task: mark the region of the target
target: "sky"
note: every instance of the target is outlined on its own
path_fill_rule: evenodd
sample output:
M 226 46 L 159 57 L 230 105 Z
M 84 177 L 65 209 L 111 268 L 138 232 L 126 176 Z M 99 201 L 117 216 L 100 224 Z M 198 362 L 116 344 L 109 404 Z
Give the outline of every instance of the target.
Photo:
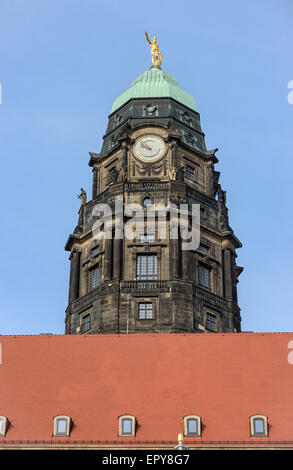
M 238 252 L 237 263 L 245 268 L 239 279 L 238 292 L 243 331 L 293 331 L 292 298 L 292 238 L 293 106 L 290 102 L 288 83 L 293 79 L 293 2 L 289 0 L 204 0 L 150 0 L 146 2 L 130 0 L 0 0 L 0 77 L 2 100 L 0 107 L 1 205 L 0 334 L 15 334 L 64 333 L 64 321 L 68 295 L 69 268 L 68 253 L 64 251 L 65 242 L 76 225 L 80 201 L 76 198 L 82 186 L 91 195 L 91 170 L 88 166 L 89 152 L 100 152 L 112 103 L 116 97 L 128 88 L 133 80 L 150 66 L 150 49 L 143 34 L 146 29 L 152 38 L 156 34 L 163 56 L 163 69 L 177 79 L 181 88 L 195 97 L 208 149 L 219 147 L 217 171 L 221 171 L 220 185 L 227 191 L 230 224 L 243 246 Z

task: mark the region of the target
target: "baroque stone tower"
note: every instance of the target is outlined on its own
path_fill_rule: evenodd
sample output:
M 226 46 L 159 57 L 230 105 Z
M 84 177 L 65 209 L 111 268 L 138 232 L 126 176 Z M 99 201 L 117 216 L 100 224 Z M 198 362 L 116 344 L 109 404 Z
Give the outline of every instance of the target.
M 217 149 L 207 150 L 194 100 L 190 95 L 180 89 L 176 80 L 157 66 L 153 66 L 134 80 L 130 88 L 116 99 L 113 104 L 100 154 L 90 153 L 89 165 L 93 172 L 92 199 L 87 202 L 85 192 L 81 194 L 82 203 L 79 212 L 78 224 L 66 243 L 66 248 L 70 253 L 71 266 L 70 271 L 69 301 L 66 313 L 66 334 L 104 333 L 173 332 L 240 332 L 241 320 L 237 299 L 237 279 L 242 270 L 236 263 L 236 249 L 242 246 L 229 225 L 226 195 L 219 183 L 220 173 L 213 168 L 218 161 L 215 155 Z M 182 239 L 171 239 L 169 229 L 164 239 L 160 239 L 156 222 L 151 233 L 146 231 L 146 220 L 143 216 L 137 224 L 137 235 L 133 240 L 115 237 L 115 217 L 126 223 L 130 216 L 124 210 L 127 205 L 135 203 L 141 205 L 144 215 L 151 204 L 188 204 L 190 217 L 192 204 L 200 204 L 200 245 L 194 250 L 182 250 Z M 113 237 L 98 241 L 91 230 L 97 219 L 94 209 L 100 203 L 109 205 L 114 214 L 108 220 Z M 115 208 L 116 196 L 124 197 L 122 210 Z M 171 223 L 167 213 L 167 229 Z

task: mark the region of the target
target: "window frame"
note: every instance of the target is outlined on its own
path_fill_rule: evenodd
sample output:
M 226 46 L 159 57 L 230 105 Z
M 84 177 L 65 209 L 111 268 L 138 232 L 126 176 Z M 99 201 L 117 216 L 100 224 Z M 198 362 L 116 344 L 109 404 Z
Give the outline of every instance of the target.
M 139 281 L 154 281 L 158 280 L 158 254 L 156 253 L 148 253 L 142 252 L 144 253 L 137 253 L 136 256 L 135 271 L 136 269 L 136 280 Z M 144 275 L 142 271 L 142 260 L 143 258 L 150 259 L 151 257 L 153 258 L 152 267 L 152 274 L 148 271 L 149 265 L 146 261 L 146 274 Z M 140 264 L 140 271 L 138 271 L 139 259 L 140 258 L 141 259 Z
M 218 318 L 216 314 L 207 310 L 205 313 L 205 329 L 212 332 L 216 332 L 217 330 L 217 328 Z M 213 317 L 214 321 L 214 328 L 210 328 L 207 326 L 208 320 L 208 316 Z
M 143 197 L 142 202 L 142 206 L 147 209 L 149 206 L 153 205 L 153 199 L 149 196 L 147 195 Z M 145 201 L 148 200 L 151 202 L 149 204 L 145 204 Z
M 269 427 L 268 424 L 268 420 L 267 416 L 260 414 L 257 414 L 250 416 L 250 436 L 253 437 L 268 437 L 269 433 L 268 431 Z M 254 423 L 256 419 L 262 420 L 264 424 L 264 432 L 261 433 L 255 432 L 255 423 Z
M 188 164 L 186 164 L 185 167 L 185 177 L 192 181 L 195 181 L 196 177 L 195 174 L 196 176 L 196 171 L 195 167 L 192 166 Z M 193 176 L 188 176 L 189 170 L 192 170 L 192 172 L 191 172 Z
M 141 320 L 153 320 L 154 318 L 154 303 L 151 301 L 143 300 L 138 302 L 138 319 Z M 144 316 L 146 317 L 141 317 L 140 314 L 140 305 L 150 305 L 152 306 L 151 310 L 152 316 L 150 317 Z M 146 314 L 148 309 L 146 307 L 144 310 L 145 314 Z
M 118 417 L 119 424 L 118 433 L 119 436 L 122 437 L 128 436 L 129 437 L 135 437 L 136 433 L 137 421 L 135 416 L 129 414 L 125 414 Z M 130 420 L 131 422 L 131 432 L 129 433 L 124 433 L 123 430 L 123 420 Z
M 81 314 L 81 323 L 80 328 L 81 326 L 81 332 L 84 333 L 85 333 L 91 329 L 91 316 L 90 312 L 83 314 L 82 316 Z M 84 327 L 85 321 L 83 320 L 88 317 L 89 319 L 89 329 L 88 327 L 85 331 Z
M 148 234 L 146 233 L 142 233 L 140 234 L 139 235 L 139 242 L 142 243 L 155 243 L 155 234 L 153 233 Z M 148 240 L 148 237 L 152 237 L 152 240 Z M 144 238 L 144 240 L 141 239 Z
M 201 437 L 202 433 L 201 417 L 197 415 L 191 414 L 192 415 L 188 415 L 184 416 L 184 436 L 189 437 Z M 189 420 L 193 420 L 197 421 L 197 432 L 195 433 L 188 432 L 188 422 Z
M 58 415 L 54 417 L 54 421 L 53 436 L 56 437 L 69 437 L 70 435 L 72 421 L 70 417 L 66 415 Z M 58 432 L 58 421 L 61 420 L 65 420 L 66 422 L 66 429 L 65 433 Z
M 8 426 L 8 420 L 6 416 L 0 415 L 0 421 L 4 422 L 3 423 L 1 427 L 0 425 L 0 437 L 5 437 L 6 435 L 7 430 Z
M 90 292 L 94 290 L 100 286 L 101 274 L 100 264 L 95 264 L 94 266 L 90 267 L 89 272 L 89 292 Z M 98 281 L 97 285 L 94 286 L 96 287 L 92 287 L 92 278 L 93 272 L 96 270 L 98 270 Z
M 198 280 L 197 278 L 198 284 L 198 286 L 207 290 L 211 291 L 212 281 L 212 267 L 207 264 L 206 264 L 199 262 L 198 265 L 197 274 Z M 200 281 L 200 268 L 202 268 L 206 270 L 209 274 L 208 281 L 209 279 L 209 285 L 203 284 Z

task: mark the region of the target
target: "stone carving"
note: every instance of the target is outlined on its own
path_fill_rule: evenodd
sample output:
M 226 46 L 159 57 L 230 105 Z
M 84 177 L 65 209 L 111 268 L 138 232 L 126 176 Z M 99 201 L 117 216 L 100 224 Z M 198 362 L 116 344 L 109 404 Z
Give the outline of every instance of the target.
M 122 117 L 121 115 L 117 113 L 114 117 L 114 127 L 118 126 L 121 122 L 123 118 Z
M 184 181 L 185 172 L 185 168 L 183 166 L 179 168 L 176 173 L 176 180 L 180 181 Z
M 194 145 L 197 139 L 189 132 L 185 132 L 184 135 L 186 142 L 190 144 L 190 145 Z
M 180 111 L 180 117 L 182 121 L 186 123 L 192 127 L 194 126 L 194 121 L 192 117 L 193 116 L 191 116 L 185 111 Z
M 218 199 L 219 203 L 223 204 L 225 207 L 226 203 L 226 191 L 222 190 L 221 186 L 219 183 L 217 192 L 218 194 Z
M 158 107 L 157 105 L 148 104 L 144 106 L 144 110 L 148 115 L 152 115 L 157 111 Z
M 79 200 L 80 198 L 81 202 L 81 206 L 85 205 L 87 201 L 87 196 L 86 192 L 82 187 L 81 189 L 81 193 L 77 196 Z
M 118 169 L 117 171 L 116 167 L 114 167 L 109 170 L 109 184 L 113 184 L 117 183 L 118 178 L 119 174 Z

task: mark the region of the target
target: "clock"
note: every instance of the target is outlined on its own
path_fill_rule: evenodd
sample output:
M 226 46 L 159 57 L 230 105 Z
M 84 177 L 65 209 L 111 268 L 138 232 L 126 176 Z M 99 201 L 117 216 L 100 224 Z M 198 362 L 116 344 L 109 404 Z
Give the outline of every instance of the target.
M 159 159 L 163 156 L 166 151 L 166 145 L 163 139 L 156 135 L 149 134 L 137 138 L 134 145 L 133 150 L 134 155 L 141 160 L 145 162 L 151 162 L 155 161 Z

